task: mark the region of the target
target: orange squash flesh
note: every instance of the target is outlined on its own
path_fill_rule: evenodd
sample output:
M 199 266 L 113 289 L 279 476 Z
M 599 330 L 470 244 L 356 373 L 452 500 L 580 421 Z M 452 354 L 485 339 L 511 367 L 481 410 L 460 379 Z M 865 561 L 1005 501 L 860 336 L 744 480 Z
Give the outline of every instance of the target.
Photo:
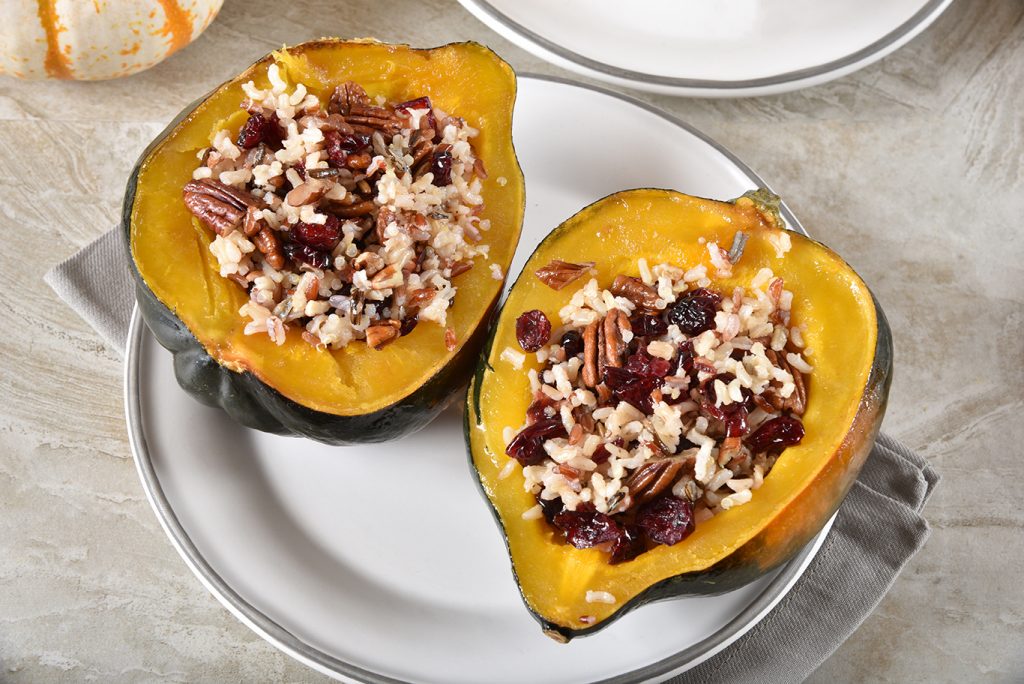
M 869 451 L 883 411 L 892 361 L 888 329 L 866 285 L 847 264 L 823 245 L 793 233 L 791 250 L 780 259 L 770 239 L 780 233 L 776 216 L 748 197 L 729 204 L 662 190 L 634 190 L 615 194 L 584 209 L 552 232 L 536 250 L 506 300 L 491 342 L 470 390 L 467 411 L 467 436 L 473 468 L 505 534 L 515 575 L 528 608 L 553 636 L 567 638 L 596 630 L 638 604 L 668 596 L 724 591 L 751 580 L 788 560 L 822 527 L 841 501 Z M 503 480 L 498 477 L 507 460 L 502 434 L 505 426 L 520 427 L 530 400 L 528 368 L 541 366 L 531 354 L 521 372 L 499 358 L 506 346 L 518 350 L 514 327 L 519 313 L 539 308 L 553 321 L 586 277 L 557 292 L 547 287 L 532 273 L 554 259 L 596 262 L 598 282 L 606 287 L 617 274 L 638 275 L 637 259 L 643 257 L 650 264 L 668 262 L 688 268 L 703 262 L 714 275 L 703 238 L 728 248 L 739 229 L 750 235 L 744 253 L 729 279 L 713 279 L 712 287 L 728 293 L 736 285 L 747 286 L 761 267 L 771 268 L 794 294 L 792 313 L 794 325 L 806 324 L 804 335 L 812 366 L 804 424 L 807 434 L 800 445 L 786 449 L 751 501 L 698 524 L 694 533 L 675 547 L 659 546 L 629 562 L 609 566 L 605 552 L 572 548 L 543 520 L 523 520 L 521 514 L 536 503 L 524 489 L 521 468 Z M 587 590 L 610 592 L 616 599 L 615 605 L 585 602 Z

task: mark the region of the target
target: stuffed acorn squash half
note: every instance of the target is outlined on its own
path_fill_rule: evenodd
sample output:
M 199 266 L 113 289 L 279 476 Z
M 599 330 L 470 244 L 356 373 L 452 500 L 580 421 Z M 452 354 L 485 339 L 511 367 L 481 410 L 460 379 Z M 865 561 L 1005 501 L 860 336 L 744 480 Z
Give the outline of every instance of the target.
M 643 603 L 671 597 L 721 593 L 748 583 L 791 559 L 824 525 L 843 500 L 870 451 L 884 411 L 892 368 L 892 343 L 885 317 L 865 284 L 845 262 L 822 244 L 783 229 L 777 198 L 762 190 L 731 202 L 712 201 L 665 190 L 641 189 L 618 193 L 589 206 L 554 230 L 536 249 L 509 294 L 469 390 L 465 426 L 472 468 L 501 528 L 522 597 L 547 634 L 561 641 L 594 632 Z
M 136 282 L 140 311 L 160 343 L 172 352 L 179 384 L 200 401 L 220 407 L 241 424 L 264 431 L 300 435 L 336 445 L 398 438 L 427 424 L 469 378 L 518 241 L 524 210 L 524 184 L 510 136 L 517 81 L 510 67 L 486 47 L 468 42 L 424 50 L 375 42 L 322 39 L 270 54 L 187 110 L 149 147 L 132 173 L 125 197 L 122 228 Z

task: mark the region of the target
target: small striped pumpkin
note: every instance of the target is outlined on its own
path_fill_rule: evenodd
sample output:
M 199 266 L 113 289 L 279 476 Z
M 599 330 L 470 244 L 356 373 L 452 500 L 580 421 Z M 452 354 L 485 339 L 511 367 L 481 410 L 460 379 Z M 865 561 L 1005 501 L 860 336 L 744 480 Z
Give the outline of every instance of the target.
M 24 79 L 103 80 L 129 75 L 151 67 L 194 40 L 214 18 L 224 0 L 3 0 L 0 4 L 0 73 Z

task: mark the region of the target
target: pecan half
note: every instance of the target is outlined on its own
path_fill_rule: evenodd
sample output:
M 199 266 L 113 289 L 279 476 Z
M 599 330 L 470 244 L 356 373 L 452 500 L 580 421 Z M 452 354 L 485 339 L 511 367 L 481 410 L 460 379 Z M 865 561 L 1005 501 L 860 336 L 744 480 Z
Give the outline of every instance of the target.
M 555 290 L 559 290 L 579 278 L 595 265 L 595 262 L 574 263 L 556 259 L 535 271 L 535 275 L 548 286 Z
M 339 218 L 347 219 L 360 217 L 369 215 L 375 209 L 375 203 L 371 200 L 363 200 L 347 205 L 334 205 L 331 212 Z
M 379 349 L 398 338 L 401 326 L 399 321 L 389 320 L 385 320 L 378 324 L 367 328 L 366 331 L 366 343 L 375 349 Z
M 330 99 L 328 107 L 329 112 L 344 115 L 348 115 L 352 110 L 353 106 L 366 105 L 370 105 L 370 99 L 365 90 L 359 84 L 352 82 L 345 82 L 336 87 Z
M 659 298 L 657 291 L 638 278 L 620 275 L 615 278 L 610 289 L 612 294 L 623 297 L 634 303 L 638 308 L 648 311 L 658 311 L 656 303 Z
M 250 206 L 246 211 L 243 226 L 243 231 L 246 237 L 251 237 L 259 232 L 259 231 L 267 225 L 255 215 L 261 210 L 254 206 Z
M 627 345 L 624 341 L 623 332 L 631 330 L 628 317 L 619 308 L 607 313 L 603 322 L 604 344 L 606 365 L 618 368 L 622 367 L 625 354 L 627 350 Z
M 375 231 L 378 243 L 383 244 L 385 240 L 385 230 L 392 222 L 396 222 L 398 217 L 396 213 L 387 207 L 381 207 L 378 211 L 375 221 Z
M 285 201 L 291 206 L 296 207 L 313 203 L 320 200 L 329 190 L 329 185 L 314 179 L 306 181 L 295 187 L 286 194 Z
M 351 126 L 347 124 L 342 114 L 335 112 L 328 115 L 320 124 L 321 131 L 336 131 L 344 135 L 353 133 Z
M 598 330 L 601 325 L 600 321 L 589 324 L 584 330 L 583 336 L 584 350 L 584 364 L 582 372 L 583 384 L 589 388 L 593 388 L 597 386 L 601 379 L 599 372 L 598 363 L 599 352 L 598 347 Z
M 406 307 L 411 309 L 414 308 L 419 308 L 425 305 L 432 300 L 437 293 L 437 290 L 433 288 L 421 288 L 409 292 L 406 301 Z
M 421 138 L 414 143 L 410 151 L 413 161 L 410 167 L 415 169 L 425 159 L 429 157 L 433 151 L 434 146 L 430 141 L 425 138 Z
M 183 188 L 183 197 L 186 207 L 205 225 L 220 235 L 227 235 L 241 224 L 250 206 L 257 206 L 257 201 L 247 193 L 212 179 L 203 179 L 189 182 Z
M 280 269 L 285 265 L 285 260 L 280 239 L 273 230 L 268 227 L 263 227 L 253 238 L 253 242 L 257 248 L 263 255 L 268 264 L 275 269 Z
M 632 473 L 623 484 L 627 487 L 634 502 L 639 505 L 653 499 L 671 486 L 675 481 L 684 465 L 682 459 L 675 457 L 668 457 L 649 460 Z

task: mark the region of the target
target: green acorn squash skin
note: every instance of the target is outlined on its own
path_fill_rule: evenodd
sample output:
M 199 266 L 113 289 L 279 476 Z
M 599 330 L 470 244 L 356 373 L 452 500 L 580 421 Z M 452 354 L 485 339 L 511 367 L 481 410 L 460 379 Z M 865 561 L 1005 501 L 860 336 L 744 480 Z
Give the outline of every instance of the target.
M 828 456 L 826 467 L 760 531 L 718 561 L 700 569 L 688 569 L 653 582 L 591 624 L 567 624 L 566 620 L 553 618 L 554 607 L 541 604 L 535 593 L 524 588 L 523 573 L 535 574 L 543 559 L 516 557 L 507 528 L 533 501 L 522 503 L 522 510 L 502 510 L 495 494 L 494 470 L 484 475 L 480 465 L 496 460 L 484 437 L 494 430 L 500 433 L 503 427 L 485 425 L 482 417 L 487 411 L 481 391 L 487 377 L 500 372 L 496 344 L 506 316 L 513 322 L 522 310 L 509 310 L 509 302 L 522 281 L 535 278 L 533 271 L 553 258 L 581 261 L 600 260 L 600 246 L 581 254 L 579 250 L 560 251 L 557 246 L 565 230 L 594 231 L 600 229 L 608 206 L 633 204 L 657 211 L 675 211 L 664 206 L 681 198 L 698 205 L 701 212 L 714 212 L 728 205 L 754 204 L 767 227 L 782 227 L 777 197 L 762 189 L 730 203 L 689 197 L 671 190 L 641 189 L 620 192 L 592 204 L 558 227 L 536 248 L 499 311 L 470 386 L 464 418 L 468 457 L 479 489 L 497 523 L 512 562 L 512 573 L 527 608 L 548 636 L 562 643 L 597 632 L 632 610 L 652 602 L 680 597 L 717 595 L 742 587 L 788 562 L 813 539 L 838 509 L 873 447 L 883 417 L 892 376 L 893 345 L 890 327 L 878 302 L 847 264 L 818 242 L 793 234 L 794 250 L 809 244 L 829 255 L 831 267 L 856 280 L 872 308 L 877 328 L 870 365 L 852 420 L 839 446 Z M 594 550 L 578 551 L 562 543 L 544 520 L 534 520 L 535 532 L 520 533 L 537 539 L 547 535 L 550 544 L 569 549 L 568 553 L 601 554 Z M 628 573 L 633 561 L 613 567 Z M 615 584 L 600 586 L 615 595 Z M 565 287 L 570 293 L 584 281 Z M 515 478 L 517 486 L 522 479 L 517 468 Z M 734 229 L 750 230 L 737 222 Z M 686 540 L 677 545 L 674 549 L 686 546 Z M 600 556 L 595 563 L 607 562 Z
M 180 386 L 200 403 L 222 409 L 235 421 L 247 427 L 274 434 L 300 436 L 333 445 L 342 445 L 388 441 L 411 433 L 427 425 L 446 407 L 466 383 L 473 370 L 501 289 L 497 287 L 478 323 L 458 349 L 434 374 L 397 401 L 373 411 L 344 415 L 313 409 L 291 399 L 248 370 L 235 370 L 219 362 L 181 319 L 153 291 L 140 271 L 132 249 L 132 225 L 141 172 L 150 156 L 159 150 L 166 138 L 188 122 L 198 106 L 208 100 L 209 95 L 188 106 L 145 150 L 130 175 L 122 208 L 121 234 L 136 287 L 136 300 L 140 314 L 160 344 L 172 353 L 175 376 Z M 508 87 L 514 100 L 515 80 L 510 68 L 490 51 L 474 43 L 456 44 L 428 50 L 415 50 L 402 46 L 387 46 L 370 41 L 341 41 L 326 39 L 298 45 L 288 51 L 302 56 L 305 51 L 350 46 L 356 48 L 377 47 L 422 54 L 445 50 L 467 50 L 467 60 L 484 58 L 498 62 L 509 79 Z M 516 175 L 508 179 L 513 199 L 518 191 L 518 223 L 507 230 L 512 241 L 509 259 L 517 241 L 525 203 L 522 198 L 522 176 L 510 144 L 511 163 Z M 269 62 L 269 56 L 252 65 L 243 75 Z M 511 104 L 508 112 L 496 112 L 493 116 L 511 118 Z M 236 78 L 212 91 L 211 95 L 242 78 Z M 180 187 L 167 190 L 180 196 Z M 500 264 L 507 270 L 508 262 Z

